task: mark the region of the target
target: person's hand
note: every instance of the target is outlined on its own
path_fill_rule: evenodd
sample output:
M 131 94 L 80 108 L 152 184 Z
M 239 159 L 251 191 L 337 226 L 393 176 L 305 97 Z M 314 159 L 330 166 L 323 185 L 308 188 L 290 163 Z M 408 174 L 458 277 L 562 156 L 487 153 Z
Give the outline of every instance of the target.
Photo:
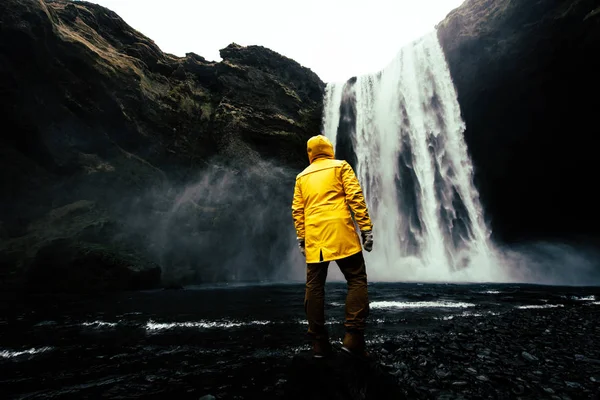
M 305 240 L 302 238 L 297 238 L 298 246 L 303 256 L 306 257 L 305 250 Z
M 373 244 L 373 236 L 372 231 L 368 230 L 369 231 L 361 231 L 361 233 L 363 244 L 365 251 L 369 252 L 372 250 Z

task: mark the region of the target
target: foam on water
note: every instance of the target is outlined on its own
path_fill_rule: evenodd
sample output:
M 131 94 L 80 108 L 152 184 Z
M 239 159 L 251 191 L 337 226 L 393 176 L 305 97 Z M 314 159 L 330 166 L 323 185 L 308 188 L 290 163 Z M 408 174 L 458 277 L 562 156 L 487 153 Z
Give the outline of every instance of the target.
M 496 316 L 501 314 L 497 312 L 493 312 L 489 311 L 491 312 L 479 313 L 463 312 L 463 313 L 456 315 L 449 315 L 441 317 L 434 317 L 434 319 L 439 320 L 451 320 L 458 317 L 483 317 Z
M 542 309 L 553 308 L 564 307 L 564 305 L 562 304 L 546 304 L 542 305 L 528 305 L 518 306 L 515 308 L 522 309 Z
M 108 327 L 115 327 L 119 324 L 115 322 L 108 322 L 102 321 L 96 320 L 98 321 L 84 322 L 80 325 L 87 327 L 93 327 L 97 328 Z
M 571 298 L 572 300 L 581 301 L 595 301 L 596 299 L 597 298 L 593 295 L 589 295 L 591 296 L 572 296 Z
M 24 355 L 33 355 L 42 353 L 53 350 L 53 347 L 43 347 L 39 348 L 32 348 L 25 350 L 0 350 L 0 358 L 13 358 L 18 357 Z
M 230 321 L 226 320 L 222 321 L 204 321 L 199 321 L 174 322 L 166 323 L 159 323 L 152 321 L 148 321 L 145 326 L 146 330 L 153 331 L 159 331 L 164 330 L 185 328 L 208 329 L 227 329 L 246 326 L 261 325 L 266 325 L 271 324 L 271 321 L 252 321 L 248 322 L 234 321 Z
M 391 301 L 376 301 L 370 303 L 370 308 L 373 309 L 400 308 L 464 308 L 473 307 L 476 305 L 472 303 L 459 302 L 441 301 L 419 301 L 413 302 Z

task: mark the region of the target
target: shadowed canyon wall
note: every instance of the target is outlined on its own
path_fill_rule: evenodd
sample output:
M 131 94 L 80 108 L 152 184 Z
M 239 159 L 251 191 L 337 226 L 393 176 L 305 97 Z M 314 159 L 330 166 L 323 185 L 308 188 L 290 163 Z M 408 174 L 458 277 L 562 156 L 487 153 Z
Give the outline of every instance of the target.
M 111 10 L 86 2 L 24 0 L 6 0 L 0 6 L 0 111 L 3 124 L 0 151 L 0 182 L 2 194 L 0 213 L 0 276 L 4 284 L 79 290 L 156 286 L 161 279 L 176 282 L 200 282 L 222 280 L 256 280 L 277 277 L 293 235 L 289 207 L 295 174 L 306 164 L 305 141 L 320 129 L 324 83 L 312 71 L 264 47 L 231 45 L 221 50 L 222 62 L 212 62 L 192 53 L 180 58 L 162 52 L 152 41 L 133 29 Z
M 599 130 L 597 120 L 600 60 L 596 55 L 600 46 L 600 4 L 593 0 L 557 1 L 467 0 L 462 6 L 452 11 L 438 26 L 438 36 L 446 54 L 466 126 L 465 136 L 474 165 L 476 182 L 496 239 L 511 243 L 529 240 L 556 240 L 576 242 L 586 239 L 597 240 L 600 236 L 600 209 L 597 198 L 598 162 L 595 137 Z

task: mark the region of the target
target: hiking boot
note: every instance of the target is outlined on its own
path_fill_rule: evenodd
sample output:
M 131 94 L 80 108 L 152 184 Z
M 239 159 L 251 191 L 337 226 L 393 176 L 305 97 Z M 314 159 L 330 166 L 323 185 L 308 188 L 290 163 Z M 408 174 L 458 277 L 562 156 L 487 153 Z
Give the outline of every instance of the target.
M 313 352 L 313 358 L 321 359 L 329 356 L 332 352 L 331 345 L 328 338 L 319 338 L 313 340 L 312 344 Z
M 370 355 L 366 350 L 366 345 L 364 337 L 364 333 L 359 331 L 353 331 L 351 332 L 346 332 L 345 336 L 344 336 L 341 349 L 345 352 L 358 358 L 367 360 L 370 359 Z

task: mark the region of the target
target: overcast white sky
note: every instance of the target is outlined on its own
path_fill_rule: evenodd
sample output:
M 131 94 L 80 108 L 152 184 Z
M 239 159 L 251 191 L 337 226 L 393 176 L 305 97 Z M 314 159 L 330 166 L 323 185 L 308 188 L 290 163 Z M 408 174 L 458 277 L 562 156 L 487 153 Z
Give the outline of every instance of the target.
M 288 57 L 313 70 L 325 82 L 345 81 L 351 76 L 378 71 L 387 65 L 403 45 L 427 33 L 453 9 L 465 0 L 304 0 L 300 1 L 280 0 L 90 0 L 105 6 L 119 14 L 127 23 L 153 40 L 163 51 L 180 56 L 192 51 L 210 60 L 220 61 L 219 50 L 233 42 L 243 45 L 262 45 Z

